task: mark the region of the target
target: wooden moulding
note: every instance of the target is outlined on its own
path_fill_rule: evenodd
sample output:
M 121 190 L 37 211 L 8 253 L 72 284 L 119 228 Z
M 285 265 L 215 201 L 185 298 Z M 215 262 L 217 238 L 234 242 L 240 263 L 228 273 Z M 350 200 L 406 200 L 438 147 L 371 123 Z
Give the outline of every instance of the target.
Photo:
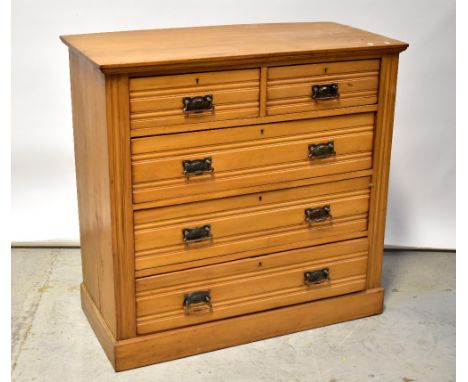
M 108 148 L 109 155 L 110 207 L 112 228 L 113 264 L 117 330 L 115 335 L 119 339 L 135 337 L 135 294 L 134 285 L 133 222 L 131 184 L 130 141 L 129 130 L 128 77 L 124 75 L 106 76 L 106 100 Z
M 116 371 L 120 371 L 166 361 L 264 339 L 369 316 L 381 313 L 383 309 L 383 288 L 377 288 L 332 298 L 241 316 L 180 329 L 170 330 L 164 332 L 136 337 L 131 339 L 116 341 L 110 332 L 88 293 L 83 283 L 81 289 L 82 306 L 95 333 L 108 357 Z
M 226 61 L 237 64 L 247 63 L 252 61 L 272 63 L 276 60 L 292 60 L 307 56 L 325 58 L 331 55 L 340 55 L 349 57 L 359 54 L 377 54 L 402 51 L 409 45 L 400 41 L 347 26 L 329 22 L 316 22 L 314 23 L 278 23 L 235 25 L 119 32 L 94 34 L 61 36 L 61 40 L 72 49 L 78 51 L 103 71 L 109 73 L 138 71 L 149 71 L 162 67 L 177 68 L 195 65 L 204 65 L 215 67 Z M 190 44 L 186 43 L 189 34 Z

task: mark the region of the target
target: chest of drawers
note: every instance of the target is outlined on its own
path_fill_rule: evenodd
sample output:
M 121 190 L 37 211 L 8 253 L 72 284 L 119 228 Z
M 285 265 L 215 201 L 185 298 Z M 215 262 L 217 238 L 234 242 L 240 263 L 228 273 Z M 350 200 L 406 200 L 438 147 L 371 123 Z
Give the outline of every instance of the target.
M 115 370 L 122 370 L 379 313 L 383 310 L 383 290 L 380 284 L 392 129 L 399 53 L 408 47 L 405 43 L 335 23 L 294 23 L 206 27 L 62 36 L 62 41 L 69 47 L 74 133 L 83 272 L 82 307 Z

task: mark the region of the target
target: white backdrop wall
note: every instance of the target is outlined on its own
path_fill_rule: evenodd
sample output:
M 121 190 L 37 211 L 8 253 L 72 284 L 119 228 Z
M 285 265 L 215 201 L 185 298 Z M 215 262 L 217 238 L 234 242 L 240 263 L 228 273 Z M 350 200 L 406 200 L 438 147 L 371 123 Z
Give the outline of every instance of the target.
M 18 244 L 34 243 L 59 245 L 79 243 L 79 236 L 73 152 L 71 107 L 67 49 L 58 39 L 58 35 L 122 30 L 247 23 L 315 21 L 336 21 L 408 42 L 411 47 L 401 55 L 395 121 L 386 240 L 386 245 L 453 249 L 455 245 L 455 0 L 363 0 L 345 1 L 287 0 L 186 1 L 58 0 L 13 0 L 12 5 L 12 121 L 12 241 Z

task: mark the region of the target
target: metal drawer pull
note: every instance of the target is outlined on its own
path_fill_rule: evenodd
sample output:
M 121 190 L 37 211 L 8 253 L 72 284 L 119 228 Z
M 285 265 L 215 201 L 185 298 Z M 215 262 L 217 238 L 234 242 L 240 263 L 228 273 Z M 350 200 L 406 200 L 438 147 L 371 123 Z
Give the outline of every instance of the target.
M 305 221 L 310 223 L 313 222 L 319 222 L 328 220 L 332 220 L 331 209 L 330 205 L 324 205 L 326 206 L 315 208 L 311 208 L 305 209 Z
M 213 99 L 213 95 L 209 94 L 210 95 L 191 97 L 185 97 L 182 99 L 183 107 L 183 111 L 186 113 L 199 113 L 209 111 L 214 111 Z
M 330 142 L 316 144 L 312 144 L 308 146 L 308 157 L 310 160 L 330 157 L 336 155 L 336 153 L 334 149 L 334 141 L 328 141 Z
M 185 294 L 183 302 L 183 306 L 185 314 L 191 314 L 199 312 L 207 311 L 211 312 L 212 310 L 211 297 L 209 289 L 208 291 L 197 291 Z M 205 308 L 208 307 L 208 309 Z
M 315 85 L 312 86 L 312 98 L 317 100 L 334 99 L 339 97 L 339 89 L 338 84 L 334 83 L 333 84 Z
M 186 228 L 182 229 L 183 241 L 187 244 L 204 240 L 211 239 L 212 235 L 211 234 L 211 225 L 205 225 L 203 226 L 191 228 Z
M 212 158 L 210 157 L 194 160 L 183 160 L 182 163 L 183 171 L 184 175 L 188 177 L 194 175 L 200 175 L 206 173 L 213 173 L 214 169 L 212 166 Z
M 308 271 L 304 272 L 304 283 L 307 285 L 313 285 L 322 283 L 326 281 L 329 281 L 329 268 L 324 268 L 324 269 L 312 271 Z

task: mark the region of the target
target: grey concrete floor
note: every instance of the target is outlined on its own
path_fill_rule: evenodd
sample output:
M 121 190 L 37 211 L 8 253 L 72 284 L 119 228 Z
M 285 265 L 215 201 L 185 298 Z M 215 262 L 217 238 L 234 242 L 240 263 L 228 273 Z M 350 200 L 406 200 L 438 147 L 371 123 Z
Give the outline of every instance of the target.
M 13 249 L 12 254 L 12 381 L 68 381 L 136 381 L 141 382 L 168 381 L 251 381 L 366 382 L 455 381 L 455 254 L 428 252 L 389 252 L 384 257 L 383 285 L 386 289 L 384 314 L 244 345 L 115 374 L 80 308 L 79 287 L 81 280 L 79 249 Z

